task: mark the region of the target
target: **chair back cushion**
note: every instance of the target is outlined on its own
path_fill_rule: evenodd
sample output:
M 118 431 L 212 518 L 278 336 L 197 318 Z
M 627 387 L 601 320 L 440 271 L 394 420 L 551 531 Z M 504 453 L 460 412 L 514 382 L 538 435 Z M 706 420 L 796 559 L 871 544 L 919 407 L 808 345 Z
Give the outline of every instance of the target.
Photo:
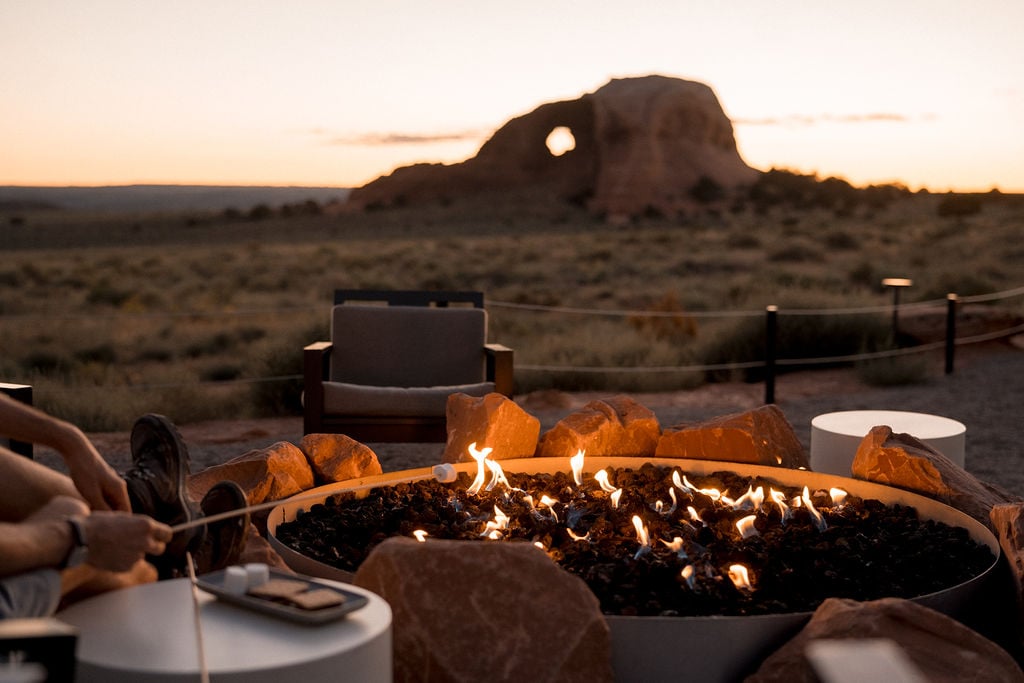
M 377 386 L 404 387 L 425 387 L 470 384 L 484 381 L 486 372 L 484 349 L 487 333 L 486 309 L 458 307 L 384 306 L 342 304 L 333 307 L 331 336 L 333 345 L 329 373 L 331 381 Z

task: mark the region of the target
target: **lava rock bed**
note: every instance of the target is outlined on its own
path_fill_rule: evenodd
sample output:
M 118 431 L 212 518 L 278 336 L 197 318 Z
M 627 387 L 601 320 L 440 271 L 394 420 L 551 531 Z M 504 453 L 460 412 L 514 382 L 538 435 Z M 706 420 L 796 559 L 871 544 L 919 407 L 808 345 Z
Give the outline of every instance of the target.
M 745 615 L 811 611 L 829 596 L 866 600 L 889 596 L 911 598 L 953 587 L 984 572 L 995 560 L 988 548 L 973 541 L 965 529 L 918 518 L 915 508 L 851 496 L 835 505 L 828 491 L 812 491 L 808 496 L 823 519 L 823 525 L 806 505 L 784 507 L 767 496 L 771 488 L 784 493 L 787 504 L 802 496 L 802 490 L 762 478 L 751 478 L 728 472 L 686 479 L 694 488 L 673 483 L 673 469 L 646 464 L 638 469 L 607 469 L 613 486 L 623 489 L 618 508 L 590 474 L 577 486 L 571 474 L 506 474 L 510 486 L 467 494 L 470 478 L 464 473 L 450 485 L 428 480 L 382 487 L 360 499 L 351 494 L 335 495 L 276 528 L 277 539 L 303 555 L 339 569 L 354 572 L 377 544 L 392 536 L 411 536 L 420 529 L 431 539 L 493 540 L 539 543 L 558 565 L 582 579 L 596 595 L 605 614 L 649 616 Z M 728 573 L 735 563 L 747 567 L 751 588 L 737 587 Z M 742 538 L 735 522 L 752 514 L 757 534 Z M 757 509 L 740 495 L 763 486 L 765 500 Z M 732 506 L 694 489 L 717 489 L 739 501 Z M 633 518 L 638 515 L 650 538 L 642 544 Z M 506 529 L 496 529 L 501 519 L 496 507 L 508 517 Z M 540 504 L 543 495 L 558 502 Z

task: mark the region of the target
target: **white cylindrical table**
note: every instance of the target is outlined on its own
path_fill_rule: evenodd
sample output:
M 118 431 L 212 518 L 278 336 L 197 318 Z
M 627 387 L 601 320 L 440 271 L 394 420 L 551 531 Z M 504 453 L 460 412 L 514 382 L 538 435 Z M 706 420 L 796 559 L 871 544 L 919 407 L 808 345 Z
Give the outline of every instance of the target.
M 813 471 L 850 477 L 851 468 L 858 446 L 874 426 L 888 425 L 895 433 L 906 433 L 924 442 L 961 467 L 965 464 L 965 424 L 952 419 L 935 415 L 914 412 L 883 410 L 854 410 L 822 414 L 812 418 L 810 441 L 810 464 Z
M 344 589 L 366 595 L 370 603 L 338 620 L 318 625 L 299 624 L 218 601 L 210 594 L 199 591 L 203 648 L 211 681 L 249 683 L 295 681 L 306 683 L 341 680 L 383 682 L 392 681 L 391 607 L 378 595 L 346 584 Z M 191 586 L 187 579 L 174 579 L 110 592 L 82 601 L 60 612 L 57 618 L 79 629 L 76 682 L 119 683 L 198 681 L 200 668 Z

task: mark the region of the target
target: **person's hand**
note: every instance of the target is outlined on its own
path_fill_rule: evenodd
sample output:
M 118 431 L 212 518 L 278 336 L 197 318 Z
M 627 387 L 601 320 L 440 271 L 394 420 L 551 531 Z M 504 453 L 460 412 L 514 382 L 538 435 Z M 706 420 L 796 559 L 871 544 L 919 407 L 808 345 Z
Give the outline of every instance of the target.
M 103 458 L 88 439 L 82 434 L 73 447 L 67 448 L 62 454 L 68 466 L 69 474 L 77 489 L 93 510 L 100 511 L 116 510 L 127 512 L 131 510 L 125 482 Z
M 122 512 L 101 512 L 92 513 L 83 519 L 83 523 L 88 551 L 87 562 L 98 568 L 116 572 L 121 572 L 129 570 L 146 555 L 161 555 L 172 536 L 171 528 L 144 515 L 127 514 Z

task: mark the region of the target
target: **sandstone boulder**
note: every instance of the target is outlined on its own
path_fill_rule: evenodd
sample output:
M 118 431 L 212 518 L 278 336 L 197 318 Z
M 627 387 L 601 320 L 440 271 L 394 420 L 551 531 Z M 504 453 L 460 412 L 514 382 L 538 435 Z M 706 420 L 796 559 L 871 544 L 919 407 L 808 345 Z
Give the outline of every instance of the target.
M 222 480 L 233 480 L 245 491 L 249 505 L 282 499 L 311 488 L 314 483 L 314 475 L 305 455 L 297 446 L 287 442 L 279 442 L 267 448 L 254 450 L 219 465 L 213 466 L 190 477 L 188 484 L 189 495 L 195 500 L 200 500 L 213 485 Z
M 803 630 L 785 645 L 765 660 L 755 674 L 746 679 L 747 683 L 801 682 L 814 683 L 819 681 L 806 656 L 809 643 L 826 639 L 883 639 L 894 642 L 909 659 L 911 664 L 925 681 L 989 681 L 1024 682 L 1024 675 L 1014 659 L 1003 649 L 950 617 L 907 600 L 888 598 L 862 603 L 851 600 L 832 598 L 822 603 Z
M 527 413 L 512 400 L 500 393 L 491 393 L 481 397 L 474 397 L 459 392 L 449 396 L 446 409 L 447 431 L 447 441 L 442 461 L 451 463 L 473 461 L 468 451 L 469 445 L 476 443 L 479 448 L 489 447 L 493 449 L 490 456 L 494 460 L 527 457 L 532 457 L 536 451 L 540 430 L 540 420 Z
M 381 474 L 383 470 L 375 453 L 367 446 L 343 434 L 307 434 L 298 445 L 305 454 L 318 483 L 325 484 L 372 475 Z
M 581 450 L 592 456 L 608 456 L 649 457 L 653 454 L 661 432 L 660 425 L 654 413 L 628 396 L 617 396 L 605 399 L 592 401 L 579 410 L 565 417 L 543 436 L 537 450 L 537 455 L 543 457 L 571 457 Z
M 394 634 L 394 681 L 442 681 L 452 683 L 499 680 L 538 683 L 589 683 L 612 680 L 609 630 L 595 597 L 581 580 L 560 569 L 539 549 L 528 543 L 488 543 L 438 540 L 421 543 L 408 538 L 390 538 L 376 547 L 358 569 L 354 583 L 382 596 L 392 607 Z
M 808 458 L 794 430 L 780 409 L 774 405 L 766 405 L 750 411 L 718 417 L 697 424 L 666 429 L 658 443 L 656 453 L 657 457 L 678 457 L 694 459 L 738 462 L 792 468 L 809 468 Z
M 895 433 L 887 425 L 873 427 L 861 442 L 851 467 L 853 477 L 913 491 L 937 500 L 958 509 L 991 528 L 990 512 L 994 505 L 1021 500 L 1020 498 L 991 485 L 981 482 L 933 448 L 909 434 Z
M 614 218 L 634 216 L 652 210 L 671 215 L 693 209 L 697 204 L 691 192 L 700 181 L 727 190 L 754 182 L 760 173 L 743 162 L 737 150 L 732 125 L 711 88 L 701 83 L 657 75 L 642 77 L 617 79 L 578 99 L 544 104 L 528 114 L 513 119 L 493 134 L 473 158 L 455 165 L 422 164 L 401 168 L 350 193 L 349 204 L 355 208 L 449 199 L 486 193 L 504 194 L 526 189 L 563 200 L 586 201 L 590 210 Z M 557 126 L 571 129 L 576 148 L 556 157 L 545 147 L 548 136 Z

